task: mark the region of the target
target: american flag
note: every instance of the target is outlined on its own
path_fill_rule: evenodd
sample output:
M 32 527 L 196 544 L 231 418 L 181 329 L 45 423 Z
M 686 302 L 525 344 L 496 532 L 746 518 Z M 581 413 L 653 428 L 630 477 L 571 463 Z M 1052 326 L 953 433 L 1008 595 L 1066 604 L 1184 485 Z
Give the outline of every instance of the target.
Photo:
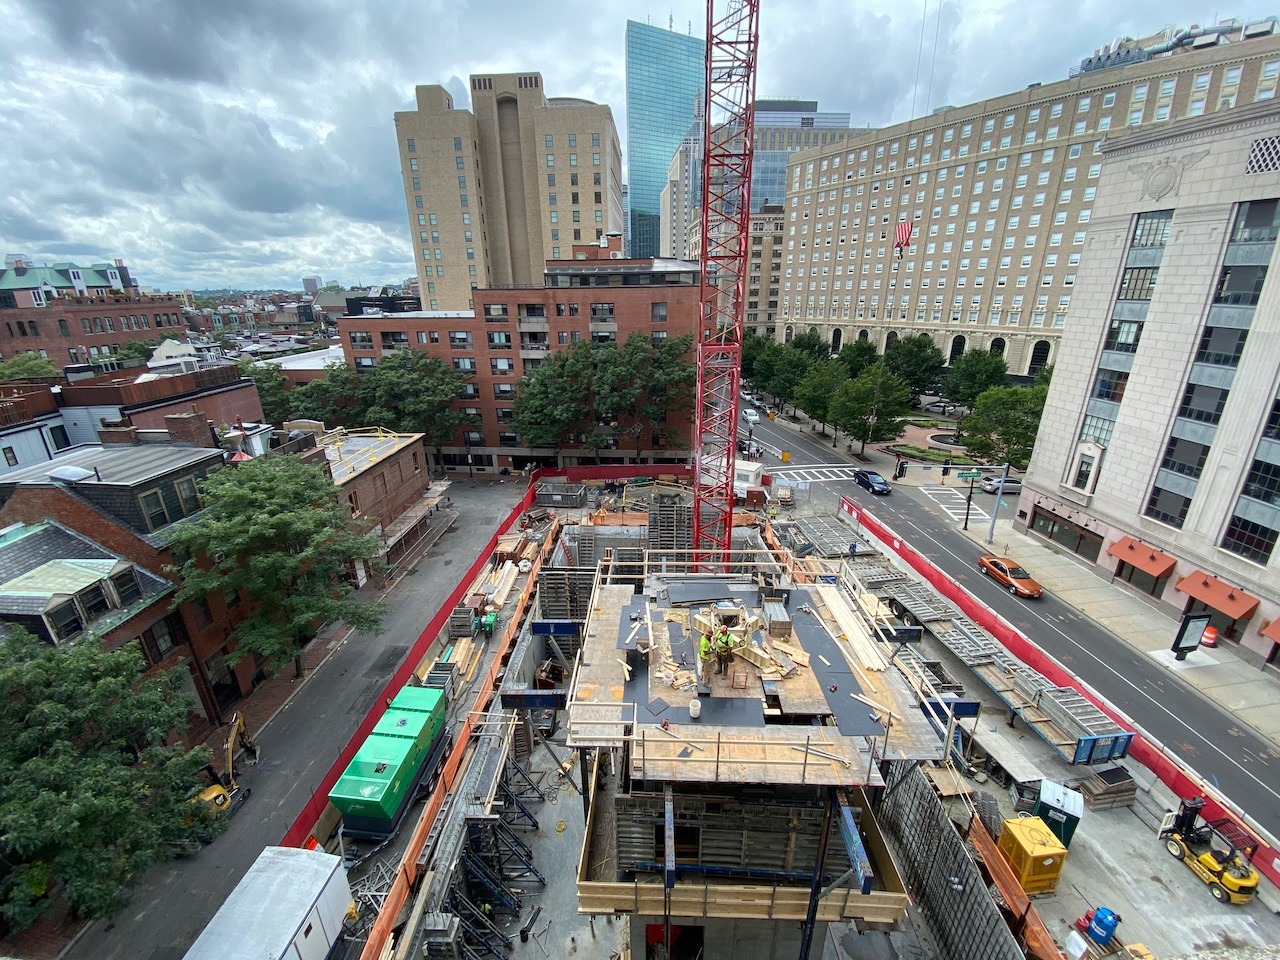
M 899 222 L 896 228 L 895 247 L 897 249 L 910 246 L 910 242 L 913 230 L 913 223 L 909 221 Z

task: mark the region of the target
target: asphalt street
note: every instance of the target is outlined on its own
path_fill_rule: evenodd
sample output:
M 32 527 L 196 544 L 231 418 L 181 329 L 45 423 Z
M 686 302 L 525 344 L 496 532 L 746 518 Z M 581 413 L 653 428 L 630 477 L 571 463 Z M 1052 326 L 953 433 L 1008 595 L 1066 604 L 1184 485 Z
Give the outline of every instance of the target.
M 110 923 L 93 923 L 64 956 L 84 960 L 179 960 L 264 847 L 278 843 L 448 594 L 525 490 L 521 482 L 457 481 L 448 489 L 459 520 L 410 570 L 387 598 L 387 615 L 378 634 L 342 634 L 329 658 L 308 677 L 298 696 L 257 736 L 262 758 L 258 766 L 246 767 L 240 781 L 253 792 L 223 835 L 193 856 L 153 867 L 138 887 L 129 906 Z
M 834 510 L 843 494 L 851 497 L 873 512 L 969 591 L 1029 637 L 1231 799 L 1273 837 L 1280 837 L 1280 778 L 1274 744 L 1238 723 L 1236 719 L 1195 689 L 1091 619 L 1049 594 L 1036 601 L 1017 599 L 978 572 L 976 560 L 984 551 L 955 528 L 963 509 L 957 489 L 897 484 L 890 496 L 875 497 L 846 478 L 854 468 L 842 453 L 832 457 L 831 438 L 823 442 L 819 433 L 796 434 L 795 430 L 767 422 L 755 427 L 755 438 L 771 448 L 790 451 L 790 463 L 784 467 L 771 457 L 768 467 L 810 478 L 809 498 L 815 509 L 823 511 L 827 502 Z M 995 496 L 975 491 L 971 528 L 983 529 L 995 505 Z M 1002 510 L 1013 509 L 1016 499 L 1006 497 Z M 1004 545 L 995 543 L 990 550 L 999 553 Z M 825 473 L 833 479 L 816 479 Z

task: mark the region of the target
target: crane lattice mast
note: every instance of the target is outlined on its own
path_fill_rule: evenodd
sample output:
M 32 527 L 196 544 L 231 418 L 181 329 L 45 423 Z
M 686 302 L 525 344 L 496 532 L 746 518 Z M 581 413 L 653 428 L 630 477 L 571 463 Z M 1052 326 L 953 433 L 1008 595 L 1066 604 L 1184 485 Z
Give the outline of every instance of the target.
M 759 0 L 707 0 L 706 83 L 703 116 L 702 213 L 699 254 L 701 270 L 701 323 L 697 353 L 697 388 L 695 436 L 695 484 L 694 545 L 699 565 L 727 565 L 731 547 L 735 459 L 737 438 L 750 224 L 750 198 L 757 57 L 759 42 Z

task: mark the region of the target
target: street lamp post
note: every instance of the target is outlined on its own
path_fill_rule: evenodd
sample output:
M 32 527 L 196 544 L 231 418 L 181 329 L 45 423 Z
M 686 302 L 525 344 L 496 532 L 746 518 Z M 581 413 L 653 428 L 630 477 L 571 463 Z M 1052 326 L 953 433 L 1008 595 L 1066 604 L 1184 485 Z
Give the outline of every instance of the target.
M 974 483 L 974 477 L 970 475 L 969 482 L 969 489 L 966 504 L 966 509 L 963 527 L 964 532 L 968 530 L 973 495 Z

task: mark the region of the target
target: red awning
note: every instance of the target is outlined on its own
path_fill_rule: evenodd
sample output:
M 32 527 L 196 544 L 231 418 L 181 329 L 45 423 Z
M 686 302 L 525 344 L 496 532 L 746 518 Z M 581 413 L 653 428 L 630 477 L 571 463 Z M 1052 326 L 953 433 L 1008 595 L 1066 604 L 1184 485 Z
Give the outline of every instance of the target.
M 1249 617 L 1260 603 L 1258 599 L 1204 572 L 1198 570 L 1180 579 L 1177 584 L 1177 589 L 1200 601 L 1234 620 L 1238 620 Z
M 1269 622 L 1267 626 L 1260 631 L 1261 636 L 1276 643 L 1280 643 L 1280 617 Z
M 1167 577 L 1177 564 L 1175 558 L 1126 535 L 1108 547 L 1107 553 L 1155 578 Z

